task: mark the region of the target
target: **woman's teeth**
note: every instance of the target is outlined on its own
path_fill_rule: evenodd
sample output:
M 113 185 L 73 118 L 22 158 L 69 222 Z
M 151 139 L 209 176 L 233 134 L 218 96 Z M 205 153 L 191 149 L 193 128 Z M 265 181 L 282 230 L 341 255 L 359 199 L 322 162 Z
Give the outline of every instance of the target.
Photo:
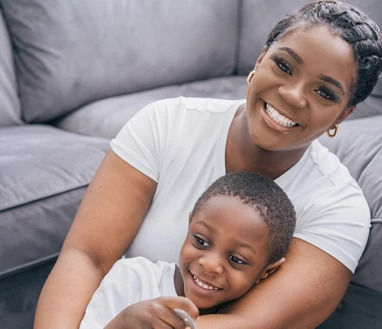
M 210 290 L 218 290 L 218 288 L 213 286 L 211 286 L 198 279 L 195 275 L 192 275 L 195 283 L 199 286 L 205 289 Z
M 266 111 L 273 120 L 279 124 L 283 126 L 288 128 L 293 127 L 295 127 L 299 124 L 295 122 L 282 115 L 275 109 L 270 105 L 267 102 L 265 106 L 266 110 Z

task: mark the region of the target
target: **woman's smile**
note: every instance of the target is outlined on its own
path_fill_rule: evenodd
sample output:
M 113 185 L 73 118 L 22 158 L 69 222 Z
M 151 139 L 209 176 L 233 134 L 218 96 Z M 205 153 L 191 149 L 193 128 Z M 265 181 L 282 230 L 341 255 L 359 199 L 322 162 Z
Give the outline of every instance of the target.
M 299 127 L 302 128 L 301 124 L 282 114 L 273 106 L 268 103 L 264 103 L 264 106 L 260 110 L 261 115 L 266 124 L 271 128 L 279 131 L 285 133 L 291 132 L 293 130 Z

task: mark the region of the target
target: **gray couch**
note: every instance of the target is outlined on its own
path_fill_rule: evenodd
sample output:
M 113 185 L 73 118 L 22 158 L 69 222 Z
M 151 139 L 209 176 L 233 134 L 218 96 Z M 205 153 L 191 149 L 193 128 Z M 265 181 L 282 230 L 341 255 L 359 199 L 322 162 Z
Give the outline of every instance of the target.
M 229 98 L 245 98 L 246 76 L 261 51 L 267 33 L 276 20 L 291 9 L 306 2 L 302 0 L 287 1 L 275 0 L 113 0 L 0 0 L 0 306 L 0 329 L 31 328 L 37 300 L 42 286 L 55 261 L 87 185 L 109 146 L 109 141 L 135 112 L 151 101 L 178 95 Z M 340 128 L 336 139 L 322 138 L 322 142 L 339 156 L 362 187 L 369 203 L 374 220 L 368 246 L 346 295 L 336 311 L 320 328 L 382 328 L 382 267 L 380 263 L 382 256 L 382 82 L 373 93 Z M 382 9 L 379 0 L 349 1 L 358 4 L 382 26 Z

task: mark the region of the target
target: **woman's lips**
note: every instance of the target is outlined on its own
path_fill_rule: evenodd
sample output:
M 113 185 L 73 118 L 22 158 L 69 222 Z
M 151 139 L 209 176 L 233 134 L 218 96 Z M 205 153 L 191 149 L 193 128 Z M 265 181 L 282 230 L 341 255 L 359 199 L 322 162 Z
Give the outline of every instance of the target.
M 261 110 L 261 114 L 264 120 L 267 124 L 269 126 L 274 129 L 284 132 L 288 132 L 297 127 L 303 127 L 298 122 L 294 121 L 287 117 L 283 115 L 278 111 L 271 105 L 267 103 L 264 103 L 264 106 Z
M 265 110 L 270 117 L 277 123 L 287 128 L 294 127 L 298 125 L 298 123 L 293 121 L 290 119 L 286 117 L 277 111 L 274 107 L 267 103 L 265 103 Z

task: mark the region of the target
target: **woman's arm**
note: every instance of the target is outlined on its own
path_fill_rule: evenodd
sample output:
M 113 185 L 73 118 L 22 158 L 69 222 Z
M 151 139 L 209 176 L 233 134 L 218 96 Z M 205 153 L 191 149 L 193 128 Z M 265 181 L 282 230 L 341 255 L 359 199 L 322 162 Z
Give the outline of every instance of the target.
M 351 272 L 343 265 L 324 251 L 302 240 L 294 238 L 286 258 L 287 260 L 275 274 L 263 281 L 242 298 L 225 309 L 223 314 L 206 315 L 199 318 L 197 322 L 198 329 L 255 329 L 259 328 L 276 329 L 307 329 L 314 328 L 328 317 L 336 308 L 344 294 L 351 278 Z
M 34 327 L 36 329 L 73 329 L 78 327 L 88 303 L 95 290 L 106 273 L 116 260 L 120 258 L 132 241 L 140 226 L 154 195 L 156 183 L 125 162 L 111 151 L 109 151 L 93 179 L 87 191 L 64 243 L 58 259 L 43 289 L 38 303 Z

